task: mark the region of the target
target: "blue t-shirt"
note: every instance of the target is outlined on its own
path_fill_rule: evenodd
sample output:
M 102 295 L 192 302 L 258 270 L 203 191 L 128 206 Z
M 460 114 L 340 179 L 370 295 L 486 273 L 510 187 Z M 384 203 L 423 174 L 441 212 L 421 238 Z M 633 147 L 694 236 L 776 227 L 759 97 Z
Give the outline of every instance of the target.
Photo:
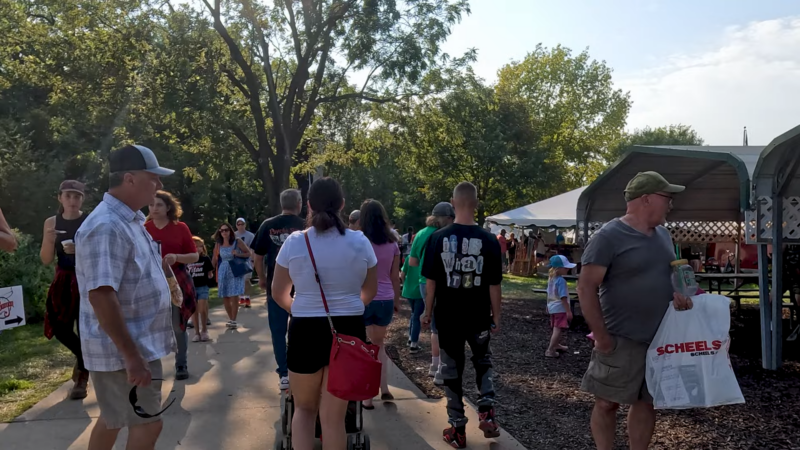
M 547 290 L 547 308 L 549 314 L 565 313 L 567 312 L 561 300 L 561 299 L 565 297 L 569 300 L 569 294 L 567 284 L 564 278 L 560 276 L 549 278 Z

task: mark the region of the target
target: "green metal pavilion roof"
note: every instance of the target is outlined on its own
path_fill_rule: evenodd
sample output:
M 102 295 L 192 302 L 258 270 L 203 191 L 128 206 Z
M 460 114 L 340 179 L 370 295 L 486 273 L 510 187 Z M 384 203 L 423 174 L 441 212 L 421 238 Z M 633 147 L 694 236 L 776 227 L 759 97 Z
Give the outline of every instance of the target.
M 580 196 L 577 208 L 577 221 L 605 222 L 625 214 L 626 208 L 623 192 L 629 180 L 638 173 L 651 170 L 661 173 L 669 182 L 687 186 L 687 191 L 675 197 L 673 209 L 669 217 L 669 221 L 741 221 L 741 211 L 748 208 L 751 183 L 763 146 L 633 146 L 619 159 L 598 177 Z
M 775 138 L 765 147 L 758 158 L 753 177 L 754 189 L 757 196 L 771 196 L 776 176 L 789 178 L 787 187 L 784 196 L 800 196 L 800 174 L 795 171 L 791 174 L 791 162 L 800 152 L 800 125 Z

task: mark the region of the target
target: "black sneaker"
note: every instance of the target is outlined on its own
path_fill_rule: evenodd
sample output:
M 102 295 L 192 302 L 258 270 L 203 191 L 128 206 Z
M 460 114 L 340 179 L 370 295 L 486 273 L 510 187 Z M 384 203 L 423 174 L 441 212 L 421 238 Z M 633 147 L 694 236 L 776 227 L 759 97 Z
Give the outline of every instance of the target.
M 189 378 L 188 366 L 177 366 L 176 371 L 176 380 L 185 380 Z
M 493 407 L 483 412 L 479 412 L 479 429 L 484 432 L 485 438 L 494 438 L 500 436 L 500 431 L 499 426 L 496 421 L 494 408 Z
M 419 352 L 420 349 L 418 343 L 412 342 L 409 347 L 409 352 L 413 354 Z
M 455 448 L 460 449 L 466 448 L 466 440 L 465 427 L 461 427 L 457 428 L 451 426 L 451 427 L 443 431 L 443 440 L 451 446 Z

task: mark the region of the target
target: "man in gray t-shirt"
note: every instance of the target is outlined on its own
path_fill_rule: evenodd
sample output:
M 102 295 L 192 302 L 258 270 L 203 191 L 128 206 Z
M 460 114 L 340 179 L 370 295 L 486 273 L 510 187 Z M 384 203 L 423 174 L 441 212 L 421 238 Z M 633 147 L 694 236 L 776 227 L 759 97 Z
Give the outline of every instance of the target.
M 691 300 L 674 292 L 670 277 L 674 254 L 670 234 L 663 225 L 672 206 L 672 196 L 683 191 L 685 187 L 671 184 L 656 172 L 644 172 L 636 175 L 626 186 L 627 215 L 609 222 L 593 236 L 584 250 L 578 288 L 582 312 L 594 335 L 595 347 L 581 389 L 596 396 L 591 425 L 597 449 L 602 450 L 613 448 L 616 429 L 616 413 L 620 404 L 630 404 L 628 428 L 631 450 L 645 450 L 649 445 L 655 423 L 655 414 L 645 381 L 646 353 L 671 300 L 678 310 L 691 308 Z

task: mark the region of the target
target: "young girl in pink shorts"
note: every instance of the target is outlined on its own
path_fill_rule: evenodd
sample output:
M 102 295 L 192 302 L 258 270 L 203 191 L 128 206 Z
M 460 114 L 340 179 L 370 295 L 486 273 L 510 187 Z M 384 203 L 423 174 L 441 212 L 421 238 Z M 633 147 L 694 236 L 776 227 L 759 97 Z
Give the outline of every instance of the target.
M 564 330 L 569 328 L 569 323 L 572 319 L 572 314 L 569 302 L 569 294 L 566 282 L 563 277 L 568 271 L 577 265 L 572 263 L 563 255 L 556 255 L 550 258 L 550 264 L 549 277 L 547 291 L 547 307 L 550 318 L 550 323 L 553 330 L 549 346 L 545 354 L 548 358 L 559 358 L 559 351 L 568 351 L 567 347 L 560 344 L 561 337 Z

